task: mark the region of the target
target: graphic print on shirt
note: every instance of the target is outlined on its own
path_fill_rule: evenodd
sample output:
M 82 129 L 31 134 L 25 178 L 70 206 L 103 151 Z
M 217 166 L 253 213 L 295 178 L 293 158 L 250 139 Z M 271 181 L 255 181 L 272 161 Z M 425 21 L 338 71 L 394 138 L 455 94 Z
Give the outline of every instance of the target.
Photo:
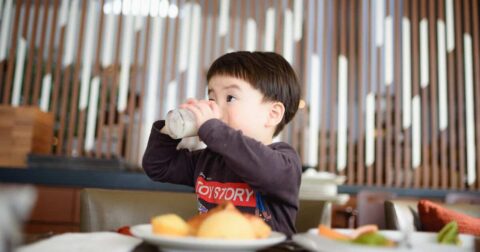
M 215 181 L 209 181 L 205 180 L 201 175 L 197 178 L 195 191 L 199 199 L 203 200 L 209 203 L 218 204 L 224 201 L 231 201 L 235 206 L 250 207 L 256 207 L 256 199 L 254 191 L 247 183 L 237 182 L 231 182 L 223 183 Z

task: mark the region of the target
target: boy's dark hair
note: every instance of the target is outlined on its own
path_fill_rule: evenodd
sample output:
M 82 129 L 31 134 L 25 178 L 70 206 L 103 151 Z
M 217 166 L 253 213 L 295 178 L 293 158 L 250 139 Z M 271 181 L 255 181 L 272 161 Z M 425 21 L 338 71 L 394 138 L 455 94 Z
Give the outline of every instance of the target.
M 207 74 L 207 81 L 217 75 L 223 75 L 238 78 L 249 82 L 253 87 L 261 92 L 264 96 L 264 101 L 278 101 L 284 104 L 285 112 L 282 120 L 276 127 L 274 134 L 275 137 L 293 117 L 298 109 L 300 98 L 300 86 L 298 80 L 294 71 L 290 64 L 280 55 L 272 52 L 257 52 L 240 51 L 225 54 L 214 61 L 210 67 Z

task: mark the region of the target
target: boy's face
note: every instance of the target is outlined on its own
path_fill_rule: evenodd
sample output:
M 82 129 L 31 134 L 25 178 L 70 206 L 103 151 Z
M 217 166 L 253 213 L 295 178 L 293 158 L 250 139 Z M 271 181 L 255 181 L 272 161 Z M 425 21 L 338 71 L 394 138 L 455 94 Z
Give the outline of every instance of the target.
M 271 110 L 272 103 L 263 101 L 264 95 L 258 90 L 254 89 L 250 83 L 238 78 L 220 75 L 216 75 L 211 78 L 208 84 L 208 93 L 209 99 L 214 101 L 219 107 L 221 111 L 221 120 L 231 127 L 237 130 L 241 130 L 243 134 L 266 144 L 270 144 L 275 127 L 271 128 L 269 121 L 269 114 Z

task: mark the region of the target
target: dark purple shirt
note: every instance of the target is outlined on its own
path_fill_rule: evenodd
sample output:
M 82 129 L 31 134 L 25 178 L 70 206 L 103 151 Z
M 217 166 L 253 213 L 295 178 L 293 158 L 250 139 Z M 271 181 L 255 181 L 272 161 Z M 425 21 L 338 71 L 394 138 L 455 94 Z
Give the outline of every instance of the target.
M 288 144 L 281 142 L 265 145 L 258 141 L 246 136 L 240 131 L 235 130 L 219 120 L 211 118 L 200 127 L 198 134 L 201 140 L 207 145 L 206 149 L 191 152 L 186 149 L 176 150 L 179 141 L 159 132 L 166 122 L 162 120 L 154 123 L 143 159 L 143 167 L 147 175 L 152 179 L 156 181 L 187 185 L 194 187 L 198 198 L 200 212 L 207 211 L 226 199 L 231 201 L 243 212 L 258 214 L 276 231 L 282 232 L 289 236 L 295 233 L 295 223 L 299 202 L 298 196 L 301 176 L 301 161 L 295 150 Z

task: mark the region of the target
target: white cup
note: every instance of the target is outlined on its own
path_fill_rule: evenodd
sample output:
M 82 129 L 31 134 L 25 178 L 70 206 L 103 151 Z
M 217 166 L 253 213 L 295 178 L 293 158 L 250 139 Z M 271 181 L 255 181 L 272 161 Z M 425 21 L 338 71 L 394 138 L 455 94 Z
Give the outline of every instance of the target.
M 165 123 L 165 127 L 167 127 L 168 132 L 170 136 L 174 139 L 178 139 L 187 137 L 196 136 L 197 134 L 196 123 L 194 114 L 190 111 L 186 109 L 176 109 L 168 112 Z

